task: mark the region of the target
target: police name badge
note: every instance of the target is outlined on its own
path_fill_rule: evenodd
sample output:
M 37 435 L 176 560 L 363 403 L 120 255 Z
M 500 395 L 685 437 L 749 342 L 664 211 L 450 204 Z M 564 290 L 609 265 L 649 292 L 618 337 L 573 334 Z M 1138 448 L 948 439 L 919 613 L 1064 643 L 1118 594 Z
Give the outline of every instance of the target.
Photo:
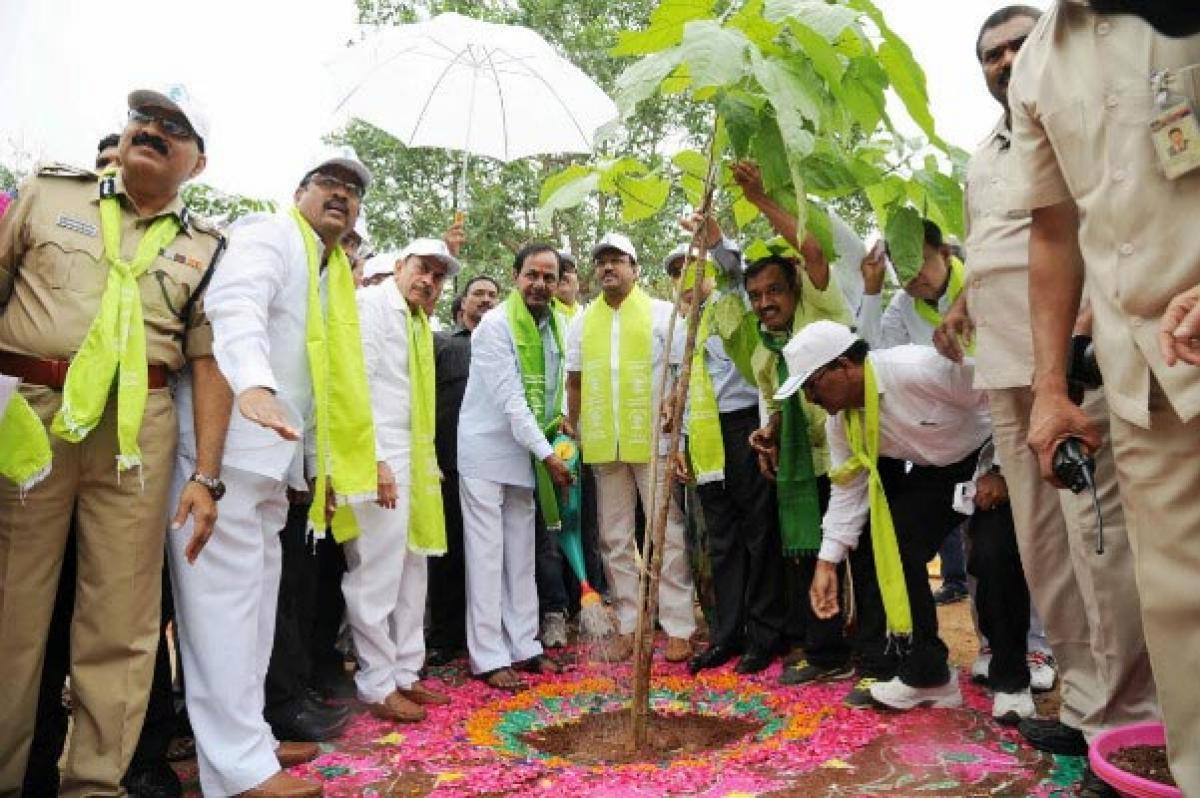
M 86 221 L 64 215 L 59 215 L 56 221 L 56 226 L 90 237 L 95 237 L 99 234 L 96 226 Z
M 1155 72 L 1151 79 L 1152 86 L 1156 99 L 1157 112 L 1150 122 L 1151 138 L 1165 176 L 1169 179 L 1174 180 L 1200 167 L 1200 129 L 1195 110 L 1190 101 L 1171 92 L 1168 88 L 1171 76 L 1168 71 Z

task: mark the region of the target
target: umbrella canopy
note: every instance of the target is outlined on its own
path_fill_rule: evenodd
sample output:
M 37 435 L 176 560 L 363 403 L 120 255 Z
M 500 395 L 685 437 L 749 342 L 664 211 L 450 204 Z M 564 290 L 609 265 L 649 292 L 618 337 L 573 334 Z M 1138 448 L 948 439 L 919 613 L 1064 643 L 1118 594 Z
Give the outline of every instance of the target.
M 526 28 L 483 22 L 453 13 L 445 13 L 421 23 L 384 29 L 355 45 L 330 65 L 339 101 L 337 110 L 386 130 L 408 146 L 452 149 L 507 162 L 537 154 L 590 153 L 597 130 L 617 118 L 615 103 L 587 75 L 561 56 L 538 34 Z

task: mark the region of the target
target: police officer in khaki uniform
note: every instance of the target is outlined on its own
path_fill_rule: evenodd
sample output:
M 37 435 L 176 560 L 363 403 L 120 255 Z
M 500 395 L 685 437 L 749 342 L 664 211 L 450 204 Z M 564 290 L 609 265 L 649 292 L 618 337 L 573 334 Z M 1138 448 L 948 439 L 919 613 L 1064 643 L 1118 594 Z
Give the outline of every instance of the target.
M 988 389 L 996 441 L 1009 489 L 1026 579 L 1062 673 L 1062 703 L 1058 719 L 1022 722 L 1022 731 L 1035 747 L 1060 755 L 1086 754 L 1087 739 L 1106 728 L 1155 718 L 1157 704 L 1136 596 L 1133 557 L 1125 527 L 1111 449 L 1097 452 L 1097 483 L 1104 513 L 1105 554 L 1095 554 L 1097 529 L 1090 499 L 1059 491 L 1041 479 L 1037 458 L 1027 447 L 1034 367 L 1033 344 L 1028 311 L 1030 213 L 1009 213 L 1009 184 L 1016 155 L 1011 144 L 1007 94 L 1013 60 L 1042 13 L 1028 6 L 1008 6 L 996 12 L 985 22 L 978 41 L 978 54 L 989 89 L 1006 111 L 968 164 L 966 194 L 968 276 L 965 291 L 934 336 L 934 343 L 946 356 L 961 359 L 960 336 L 975 327 L 976 386 Z M 1104 432 L 1108 430 L 1108 413 L 1101 390 L 1086 394 L 1083 409 Z
M 1038 454 L 1043 475 L 1052 479 L 1052 454 L 1065 438 L 1076 435 L 1092 451 L 1111 445 L 1135 561 L 1145 634 L 1168 736 L 1169 757 L 1174 777 L 1185 795 L 1200 796 L 1200 696 L 1195 673 L 1200 657 L 1200 505 L 1195 496 L 1200 479 L 1200 370 L 1168 366 L 1158 346 L 1159 320 L 1174 296 L 1200 283 L 1200 238 L 1194 224 L 1200 201 L 1200 169 L 1179 171 L 1165 148 L 1157 149 L 1152 127 L 1194 120 L 1200 93 L 1200 35 L 1163 36 L 1137 15 L 1154 9 L 1193 14 L 1193 3 L 1145 3 L 1132 14 L 1104 14 L 1084 3 L 1059 0 L 1033 29 L 1015 64 L 1009 92 L 1013 134 L 1013 208 L 1031 210 L 1030 283 L 1035 359 L 1034 392 L 1029 442 Z M 1065 377 L 1068 343 L 1085 278 L 1094 315 L 1093 336 L 1111 416 L 1111 437 L 1106 441 L 1086 413 L 1068 400 Z
M 199 455 L 196 474 L 181 497 L 174 520 L 177 525 L 189 514 L 196 520 L 189 550 L 194 558 L 209 536 L 221 487 L 216 480 L 231 397 L 211 355 L 211 332 L 200 302 L 206 275 L 219 253 L 221 237 L 212 226 L 190 214 L 178 194 L 181 185 L 204 169 L 205 118 L 185 88 L 176 85 L 160 91 L 136 91 L 129 95 L 129 121 L 120 138 L 121 171 L 101 177 L 87 170 L 58 165 L 43 167 L 21 187 L 17 201 L 0 224 L 0 371 L 22 378 L 21 393 L 49 429 L 65 395 L 95 394 L 95 386 L 68 384 L 68 369 L 101 311 L 106 286 L 119 271 L 105 250 L 101 209 L 117 201 L 120 262 L 135 263 L 140 242 L 155 224 L 176 232 L 135 280 L 143 318 L 147 385 L 145 407 L 136 434 L 141 466 L 119 461 L 118 396 L 129 396 L 116 377 L 98 421 L 75 443 L 51 433 L 52 467 L 48 476 L 21 497 L 12 483 L 0 482 L 0 685 L 0 795 L 18 794 L 28 753 L 47 630 L 72 513 L 77 518 L 77 598 L 71 633 L 71 676 L 75 713 L 61 793 L 68 796 L 117 796 L 142 725 L 158 639 L 164 535 L 169 519 L 168 494 L 173 471 L 178 424 L 167 376 L 191 362 Z

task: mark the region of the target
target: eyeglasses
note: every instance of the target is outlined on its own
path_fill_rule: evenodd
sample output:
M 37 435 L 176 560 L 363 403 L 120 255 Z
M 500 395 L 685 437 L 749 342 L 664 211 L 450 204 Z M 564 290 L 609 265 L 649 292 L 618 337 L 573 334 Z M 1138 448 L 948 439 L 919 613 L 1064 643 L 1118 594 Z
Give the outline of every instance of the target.
M 340 188 L 353 196 L 361 201 L 364 191 L 363 187 L 355 182 L 342 180 L 331 175 L 319 172 L 312 174 L 310 180 L 316 185 L 324 190 L 331 191 Z
M 129 109 L 128 119 L 132 122 L 142 124 L 157 123 L 161 130 L 173 138 L 186 140 L 191 139 L 199 140 L 199 136 L 195 132 L 188 124 L 171 118 L 147 108 Z

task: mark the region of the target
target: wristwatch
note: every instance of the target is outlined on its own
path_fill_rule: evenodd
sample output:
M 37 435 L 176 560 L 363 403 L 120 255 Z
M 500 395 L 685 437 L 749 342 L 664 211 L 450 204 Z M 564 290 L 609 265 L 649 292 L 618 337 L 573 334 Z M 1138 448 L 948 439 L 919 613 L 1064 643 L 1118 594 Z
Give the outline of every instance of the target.
M 224 484 L 219 478 L 213 477 L 208 477 L 198 472 L 194 472 L 189 478 L 189 482 L 195 482 L 207 488 L 213 500 L 218 501 L 224 496 L 226 489 Z

